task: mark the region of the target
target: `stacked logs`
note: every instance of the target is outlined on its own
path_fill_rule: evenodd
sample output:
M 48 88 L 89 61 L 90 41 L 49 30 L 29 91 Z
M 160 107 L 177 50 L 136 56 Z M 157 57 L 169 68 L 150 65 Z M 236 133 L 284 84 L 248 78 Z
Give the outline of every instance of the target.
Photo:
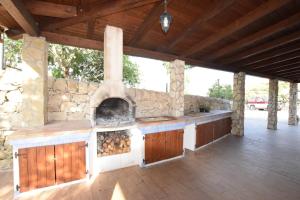
M 98 156 L 105 156 L 124 153 L 130 152 L 130 147 L 131 143 L 130 141 L 130 137 L 127 131 L 122 130 L 122 131 L 99 132 L 97 134 L 97 152 Z

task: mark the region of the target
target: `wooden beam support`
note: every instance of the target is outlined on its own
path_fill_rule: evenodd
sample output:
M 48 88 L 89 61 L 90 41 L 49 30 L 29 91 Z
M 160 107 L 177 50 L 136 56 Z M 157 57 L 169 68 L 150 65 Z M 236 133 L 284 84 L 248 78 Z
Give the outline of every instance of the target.
M 234 67 L 241 66 L 245 66 L 261 62 L 261 61 L 268 60 L 272 58 L 276 58 L 277 57 L 288 53 L 292 53 L 296 51 L 300 50 L 300 41 L 297 41 L 297 42 L 290 44 L 287 45 L 283 47 L 276 48 L 275 50 L 271 50 L 264 53 L 260 54 L 256 56 L 251 57 L 240 62 L 232 64 L 231 66 L 236 66 Z
M 68 19 L 62 20 L 52 23 L 46 25 L 41 28 L 45 31 L 51 31 L 69 26 L 87 21 L 88 21 L 94 18 L 98 18 L 103 17 L 117 13 L 127 10 L 132 9 L 150 4 L 151 4 L 156 2 L 160 0 L 138 0 L 140 1 L 134 0 L 136 1 L 128 0 L 116 0 L 112 1 L 99 1 L 95 3 L 89 11 L 82 13 L 82 16 L 73 17 Z
M 277 66 L 279 67 L 274 67 L 270 69 L 266 69 L 260 70 L 261 72 L 266 73 L 271 72 L 269 73 L 274 72 L 278 72 L 287 71 L 291 69 L 298 69 L 300 66 L 300 62 L 296 62 L 294 63 L 285 65 Z
M 243 51 L 230 57 L 218 60 L 218 64 L 219 63 L 226 65 L 230 65 L 237 62 L 251 57 L 265 52 L 284 45 L 291 43 L 295 41 L 300 40 L 300 31 L 296 31 L 288 35 L 283 36 L 279 38 L 277 38 L 269 42 L 259 45 L 248 50 Z
M 262 40 L 270 36 L 287 29 L 296 25 L 300 23 L 300 13 L 298 13 L 294 15 L 277 23 L 248 36 L 244 38 L 215 51 L 207 57 L 205 58 L 210 60 L 212 59 L 216 59 L 220 57 L 222 57 L 226 55 L 231 54 L 238 51 L 238 50 L 248 46 L 254 43 Z
M 186 57 L 195 54 L 208 47 L 223 39 L 244 28 L 250 24 L 263 17 L 269 14 L 290 2 L 290 0 L 271 0 L 264 3 L 255 9 L 239 19 L 238 19 L 229 25 L 221 29 L 216 33 L 203 40 L 197 43 L 185 52 L 182 56 Z
M 164 49 L 167 50 L 168 50 L 172 48 L 182 41 L 185 38 L 189 35 L 197 28 L 223 11 L 227 8 L 234 3 L 235 0 L 231 0 L 229 1 L 216 1 L 215 5 L 213 5 L 213 6 L 202 13 L 200 17 L 199 15 L 198 17 L 199 18 L 186 28 L 185 28 L 183 32 L 179 32 L 175 37 L 170 40 L 171 41 L 173 41 Z
M 158 24 L 159 20 L 159 16 L 163 13 L 164 10 L 163 1 L 156 3 L 151 10 L 137 30 L 132 38 L 129 43 L 130 46 L 135 46 L 149 30 L 149 28 L 150 30 L 157 21 Z M 170 2 L 171 1 L 167 2 L 170 3 Z
M 36 15 L 53 17 L 62 18 L 67 18 L 77 16 L 77 9 L 75 6 L 71 6 L 67 5 L 59 4 L 48 2 L 31 0 L 29 1 L 24 1 L 26 7 L 32 14 Z
M 91 39 L 95 38 L 94 35 L 95 27 L 96 19 L 93 19 L 89 21 L 87 25 L 87 38 L 93 38 Z
M 6 10 L 16 21 L 24 30 L 27 33 L 32 36 L 38 36 L 39 34 L 39 30 L 37 25 L 35 21 L 31 15 L 25 7 L 21 0 L 0 0 L 0 2 L 2 5 Z
M 270 65 L 285 62 L 283 61 L 287 61 L 292 60 L 296 58 L 300 58 L 300 52 L 299 50 L 292 53 L 288 53 L 277 57 L 266 60 L 253 64 L 242 66 L 238 68 L 242 68 L 244 67 L 252 70 L 252 69 L 256 70 L 257 69 L 262 68 L 266 65 Z

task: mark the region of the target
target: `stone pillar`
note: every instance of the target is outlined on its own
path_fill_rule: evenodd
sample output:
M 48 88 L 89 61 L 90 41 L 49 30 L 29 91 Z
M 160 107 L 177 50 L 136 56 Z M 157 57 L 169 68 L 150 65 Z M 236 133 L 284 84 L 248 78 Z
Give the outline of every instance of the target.
M 232 128 L 231 132 L 233 135 L 242 136 L 244 135 L 244 120 L 245 100 L 245 74 L 244 72 L 234 73 L 233 95 L 233 105 L 232 124 Z
M 268 123 L 267 128 L 269 129 L 276 130 L 277 128 L 277 119 L 278 101 L 278 80 L 274 79 L 270 79 L 269 82 L 269 89 L 268 114 Z
M 44 125 L 47 121 L 47 111 L 48 87 L 47 83 L 48 77 L 48 44 L 44 37 L 32 37 L 24 33 L 23 38 L 23 42 L 24 42 L 22 50 L 22 63 L 21 67 L 23 80 L 22 79 L 23 90 L 22 97 L 23 95 L 23 100 L 21 112 L 22 113 L 23 123 L 21 126 L 26 127 L 31 127 Z
M 297 125 L 297 102 L 298 94 L 297 96 L 298 90 L 298 84 L 296 83 L 292 83 L 291 81 L 290 85 L 289 96 L 289 113 L 288 124 L 291 125 Z
M 170 95 L 171 99 L 170 106 L 171 106 L 170 110 L 170 114 L 175 117 L 183 116 L 184 114 L 184 70 L 185 62 L 180 60 L 176 60 L 170 63 Z

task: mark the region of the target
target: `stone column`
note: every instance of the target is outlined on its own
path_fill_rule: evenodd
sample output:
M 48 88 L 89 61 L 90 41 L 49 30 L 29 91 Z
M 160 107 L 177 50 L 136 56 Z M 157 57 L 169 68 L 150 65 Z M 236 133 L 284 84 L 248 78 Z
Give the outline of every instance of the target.
M 244 120 L 245 100 L 245 74 L 244 72 L 234 73 L 233 95 L 233 105 L 232 124 L 232 128 L 231 132 L 233 135 L 242 136 L 244 135 Z
M 183 116 L 184 114 L 184 70 L 185 62 L 180 60 L 174 60 L 174 61 L 170 63 L 170 95 L 171 99 L 170 106 L 171 106 L 170 110 L 170 114 L 175 117 Z
M 278 101 L 278 80 L 274 79 L 270 79 L 269 82 L 269 89 L 268 114 L 268 123 L 267 128 L 269 129 L 276 130 L 277 128 L 277 119 Z
M 23 120 L 21 126 L 26 127 L 31 127 L 44 125 L 47 121 L 47 108 L 48 90 L 47 86 L 48 74 L 48 44 L 44 37 L 32 37 L 24 33 L 23 38 L 23 42 L 24 42 L 22 50 L 22 65 L 21 65 L 23 80 L 22 79 L 23 91 L 22 95 L 23 97 L 22 107 L 21 111 Z
M 288 124 L 291 125 L 296 125 L 297 123 L 297 102 L 298 94 L 297 96 L 298 90 L 298 84 L 296 83 L 292 83 L 291 81 L 290 85 L 289 96 L 289 113 Z

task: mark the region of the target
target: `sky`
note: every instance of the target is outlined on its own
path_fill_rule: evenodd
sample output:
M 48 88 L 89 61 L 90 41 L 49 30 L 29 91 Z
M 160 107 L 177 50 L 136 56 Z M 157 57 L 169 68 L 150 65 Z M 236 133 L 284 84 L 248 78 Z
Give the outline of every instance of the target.
M 210 69 L 199 67 L 193 67 L 193 68 L 185 70 L 185 93 L 194 95 L 207 96 L 208 89 L 219 79 L 220 85 L 230 84 L 228 85 L 233 85 L 233 73 L 217 70 Z M 138 64 L 139 68 L 140 76 L 140 83 L 136 88 L 165 92 L 169 84 L 169 75 L 167 71 L 163 65 L 162 61 L 151 59 L 131 56 L 130 60 Z M 268 79 L 258 77 L 250 76 L 246 76 L 246 88 L 248 84 L 251 85 L 263 83 L 267 83 Z

